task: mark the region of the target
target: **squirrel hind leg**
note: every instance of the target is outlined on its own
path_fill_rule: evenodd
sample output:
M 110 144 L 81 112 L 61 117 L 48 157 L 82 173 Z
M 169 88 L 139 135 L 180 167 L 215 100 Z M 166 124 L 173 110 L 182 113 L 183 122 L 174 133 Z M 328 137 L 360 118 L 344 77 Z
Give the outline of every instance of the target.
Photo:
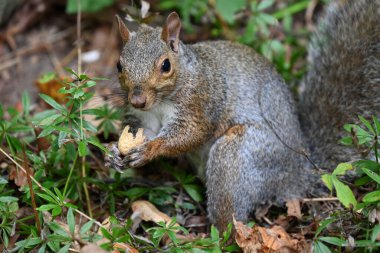
M 247 180 L 242 173 L 250 160 L 243 153 L 245 149 L 249 150 L 249 147 L 243 147 L 246 137 L 247 139 L 246 126 L 242 125 L 236 125 L 228 130 L 224 135 L 217 139 L 211 148 L 209 153 L 206 170 L 206 183 L 208 203 L 207 203 L 209 219 L 220 231 L 225 231 L 228 224 L 232 222 L 234 216 L 236 220 L 246 222 L 248 219 L 249 215 L 253 209 L 254 201 L 251 195 L 254 190 L 251 186 L 251 180 Z M 264 190 L 264 185 L 257 185 L 255 186 Z
M 232 221 L 233 215 L 237 221 L 247 222 L 250 214 L 254 211 L 260 210 L 267 205 L 274 203 L 275 204 L 302 194 L 305 186 L 298 183 L 302 168 L 302 161 L 293 155 L 290 150 L 283 146 L 268 128 L 264 125 L 237 125 L 231 128 L 223 135 L 215 141 L 210 150 L 207 163 L 206 174 L 206 183 L 208 202 L 207 204 L 210 221 L 221 231 L 225 230 L 228 224 Z

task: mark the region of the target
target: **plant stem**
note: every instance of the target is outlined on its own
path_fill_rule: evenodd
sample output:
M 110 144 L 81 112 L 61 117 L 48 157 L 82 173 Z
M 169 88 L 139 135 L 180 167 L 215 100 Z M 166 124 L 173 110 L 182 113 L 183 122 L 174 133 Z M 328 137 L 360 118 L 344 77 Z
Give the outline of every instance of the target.
M 34 215 L 36 225 L 37 229 L 39 235 L 41 235 L 41 226 L 40 221 L 38 215 L 36 202 L 31 177 L 31 171 L 29 166 L 28 165 L 27 158 L 25 150 L 25 148 L 23 145 L 23 152 L 24 166 L 26 171 L 27 177 L 27 181 L 29 188 L 31 199 L 32 207 Z
M 81 51 L 81 1 L 79 0 L 77 0 L 77 46 L 78 64 L 78 69 L 77 73 L 79 77 L 81 74 L 81 66 L 82 62 Z
M 69 181 L 70 181 L 72 173 L 76 163 L 78 156 L 78 152 L 76 152 L 75 158 L 74 158 L 72 166 L 71 166 L 69 174 L 67 179 L 65 185 L 63 193 L 64 198 L 66 199 L 66 193 Z
M 84 181 L 83 183 L 83 186 L 85 194 L 86 201 L 89 215 L 91 216 L 89 217 L 93 217 L 92 212 L 92 208 L 89 194 L 88 190 L 87 185 Z M 82 178 L 84 179 L 86 177 L 85 164 L 85 157 L 86 156 L 82 157 Z

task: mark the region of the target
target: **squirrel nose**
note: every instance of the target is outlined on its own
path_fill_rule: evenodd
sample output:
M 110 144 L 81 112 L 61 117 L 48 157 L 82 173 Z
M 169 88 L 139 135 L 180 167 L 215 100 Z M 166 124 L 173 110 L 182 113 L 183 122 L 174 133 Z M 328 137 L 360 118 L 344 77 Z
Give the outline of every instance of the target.
M 146 104 L 146 96 L 138 95 L 132 95 L 131 102 L 132 106 L 136 108 L 144 108 Z

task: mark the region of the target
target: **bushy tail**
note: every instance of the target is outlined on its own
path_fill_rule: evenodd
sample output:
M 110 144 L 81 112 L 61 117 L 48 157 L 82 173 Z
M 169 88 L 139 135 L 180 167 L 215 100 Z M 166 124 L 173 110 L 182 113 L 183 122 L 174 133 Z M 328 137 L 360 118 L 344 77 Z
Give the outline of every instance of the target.
M 343 124 L 357 122 L 358 114 L 369 118 L 373 115 L 380 116 L 380 0 L 335 0 L 328 8 L 320 22 L 319 27 L 313 37 L 309 50 L 309 69 L 302 86 L 299 106 L 302 126 L 306 136 L 309 140 L 312 157 L 321 167 L 330 168 L 340 162 L 359 158 L 356 151 L 339 144 L 339 139 L 344 135 Z

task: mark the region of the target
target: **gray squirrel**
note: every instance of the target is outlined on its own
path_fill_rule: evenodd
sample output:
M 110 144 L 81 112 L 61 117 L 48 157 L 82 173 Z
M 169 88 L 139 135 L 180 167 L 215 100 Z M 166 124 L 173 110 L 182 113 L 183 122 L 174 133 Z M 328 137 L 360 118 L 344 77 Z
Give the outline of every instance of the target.
M 298 107 L 285 82 L 268 61 L 248 47 L 237 43 L 222 41 L 201 42 L 191 45 L 183 44 L 179 38 L 181 23 L 179 16 L 174 12 L 169 15 L 162 29 L 141 25 L 137 32 L 130 32 L 123 22 L 118 18 L 119 29 L 124 45 L 118 65 L 120 84 L 128 100 L 126 122 L 135 134 L 138 128 L 143 128 L 148 140 L 129 151 L 128 155 L 122 156 L 115 144 L 110 146 L 110 153 L 106 158 L 106 165 L 120 170 L 126 167 L 139 167 L 158 157 L 169 157 L 186 153 L 198 169 L 199 176 L 204 178 L 207 191 L 207 204 L 210 221 L 223 231 L 234 216 L 237 220 L 246 221 L 253 210 L 259 210 L 266 203 L 282 203 L 286 200 L 303 196 L 315 188 L 319 180 L 309 159 L 320 166 L 330 168 L 340 162 L 358 158 L 351 150 L 337 143 L 343 132 L 343 124 L 355 121 L 357 115 L 369 116 L 380 112 L 380 0 L 347 0 L 332 2 L 311 42 L 308 66 L 309 70 L 305 77 Z M 311 151 L 310 158 L 302 155 Z

